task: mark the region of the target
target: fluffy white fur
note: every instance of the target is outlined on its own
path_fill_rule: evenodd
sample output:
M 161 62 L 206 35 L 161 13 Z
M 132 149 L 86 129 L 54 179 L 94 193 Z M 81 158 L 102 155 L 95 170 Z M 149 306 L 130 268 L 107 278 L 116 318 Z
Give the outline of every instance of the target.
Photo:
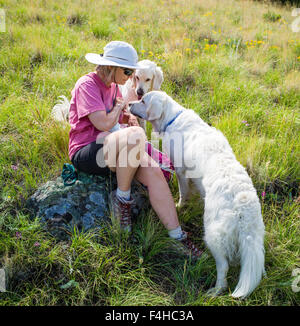
M 204 216 L 205 242 L 215 259 L 217 271 L 217 279 L 215 287 L 209 290 L 209 294 L 218 296 L 227 286 L 226 277 L 230 263 L 239 258 L 241 267 L 239 281 L 232 295 L 234 297 L 246 297 L 257 287 L 264 272 L 264 226 L 262 218 L 260 203 L 255 189 L 245 169 L 237 160 L 227 140 L 222 133 L 204 122 L 193 110 L 185 109 L 165 93 L 155 91 L 146 94 L 140 102 L 131 103 L 130 112 L 151 122 L 155 131 L 161 133 L 164 150 L 174 163 L 179 184 L 180 197 L 179 206 L 180 208 L 190 193 L 190 180 L 203 197 L 205 207 Z M 168 123 L 176 116 L 179 111 L 184 111 L 167 127 Z M 181 166 L 176 166 L 176 162 L 182 162 Z M 178 135 L 183 138 L 178 140 Z M 193 165 L 195 169 L 190 169 Z
M 137 69 L 132 77 L 128 79 L 125 85 L 119 85 L 120 90 L 123 98 L 127 104 L 132 101 L 135 101 L 139 99 L 146 93 L 152 90 L 160 90 L 161 85 L 163 81 L 163 74 L 162 69 L 153 62 L 149 60 L 144 60 L 139 61 L 139 65 L 141 65 L 143 69 Z M 54 120 L 64 122 L 68 122 L 69 114 L 70 103 L 68 99 L 64 96 L 60 96 L 61 100 L 53 107 L 51 114 Z M 140 119 L 139 120 L 140 125 L 145 129 L 145 121 Z
M 69 115 L 70 103 L 68 99 L 63 95 L 59 96 L 60 100 L 58 102 L 53 108 L 51 112 L 51 115 L 54 120 L 61 122 L 68 122 L 69 120 Z
M 123 98 L 127 104 L 133 101 L 139 100 L 145 94 L 151 91 L 156 90 L 160 90 L 161 85 L 163 81 L 163 74 L 162 69 L 153 62 L 149 60 L 143 60 L 139 61 L 139 65 L 143 67 L 143 69 L 139 69 L 135 71 L 135 73 L 132 77 L 128 79 L 125 85 L 120 85 L 120 89 L 122 93 Z M 145 120 L 138 118 L 139 123 L 142 128 L 146 130 Z
M 143 67 L 143 69 L 137 69 L 132 77 L 128 79 L 124 86 L 121 85 L 120 87 L 124 99 L 127 103 L 141 99 L 142 96 L 150 91 L 155 90 L 160 90 L 161 85 L 163 81 L 163 74 L 162 69 L 153 62 L 149 60 L 143 60 L 139 61 L 139 65 Z

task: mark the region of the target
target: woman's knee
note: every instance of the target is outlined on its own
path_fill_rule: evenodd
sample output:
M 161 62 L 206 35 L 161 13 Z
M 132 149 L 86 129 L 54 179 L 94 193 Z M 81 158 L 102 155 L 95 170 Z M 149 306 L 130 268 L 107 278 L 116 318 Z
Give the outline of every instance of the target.
M 145 133 L 143 129 L 144 128 L 142 128 L 139 126 L 132 126 L 125 129 L 127 130 L 127 131 L 131 133 L 133 132 L 138 133 L 142 135 L 145 135 Z
M 113 133 L 106 137 L 105 142 L 104 140 L 104 145 L 108 147 L 110 146 L 114 146 L 119 147 L 119 149 L 123 148 L 124 146 L 141 144 L 142 143 L 144 144 L 146 140 L 146 136 L 144 130 L 140 127 L 136 126 L 132 126 Z
M 127 128 L 128 130 L 127 134 L 128 138 L 128 144 L 132 144 L 134 145 L 138 143 L 143 143 L 143 145 L 146 141 L 146 136 L 144 131 L 141 127 L 135 126 L 134 126 Z

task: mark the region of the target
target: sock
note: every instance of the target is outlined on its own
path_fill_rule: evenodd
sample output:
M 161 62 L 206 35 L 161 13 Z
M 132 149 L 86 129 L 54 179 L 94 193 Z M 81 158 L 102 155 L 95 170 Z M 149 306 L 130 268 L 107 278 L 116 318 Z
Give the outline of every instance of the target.
M 117 189 L 116 194 L 117 198 L 121 201 L 128 201 L 130 200 L 131 190 L 130 188 L 128 191 L 123 191 L 118 188 Z
M 178 239 L 182 238 L 183 234 L 183 232 L 181 228 L 181 226 L 180 226 L 175 229 L 168 231 L 169 236 L 174 239 Z

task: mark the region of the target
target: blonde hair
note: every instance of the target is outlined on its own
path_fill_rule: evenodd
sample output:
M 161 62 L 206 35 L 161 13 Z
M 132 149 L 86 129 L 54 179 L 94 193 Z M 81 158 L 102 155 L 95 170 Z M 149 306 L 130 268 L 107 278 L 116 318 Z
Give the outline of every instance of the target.
M 109 66 L 97 65 L 96 67 L 96 71 L 101 73 L 100 74 L 103 76 L 104 80 L 102 80 L 106 83 L 111 82 L 111 78 L 117 67 L 113 66 Z

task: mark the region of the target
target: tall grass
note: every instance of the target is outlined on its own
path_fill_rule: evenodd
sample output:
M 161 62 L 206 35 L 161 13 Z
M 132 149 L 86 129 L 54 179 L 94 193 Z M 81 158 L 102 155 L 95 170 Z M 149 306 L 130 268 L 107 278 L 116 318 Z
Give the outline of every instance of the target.
M 292 305 L 299 304 L 299 295 L 292 290 L 292 271 L 299 267 L 299 165 L 300 49 L 299 34 L 291 31 L 292 7 L 282 7 L 274 3 L 230 0 L 184 1 L 173 0 L 93 1 L 30 1 L 0 0 L 0 7 L 6 12 L 6 31 L 0 35 L 0 268 L 5 268 L 9 277 L 8 291 L 0 294 L 0 305 Z M 124 40 L 136 47 L 140 58 L 156 61 L 164 70 L 163 90 L 184 106 L 193 109 L 206 121 L 223 132 L 230 142 L 239 161 L 247 168 L 261 200 L 266 232 L 265 242 L 267 275 L 251 296 L 244 300 L 235 300 L 226 294 L 216 298 L 207 297 L 205 293 L 216 281 L 215 261 L 204 246 L 202 221 L 203 209 L 200 199 L 196 195 L 178 215 L 185 230 L 191 231 L 193 239 L 206 252 L 199 262 L 195 263 L 175 253 L 166 232 L 152 210 L 144 214 L 134 223 L 133 235 L 129 238 L 123 235 L 113 226 L 83 234 L 75 230 L 70 241 L 59 242 L 44 231 L 38 220 L 31 221 L 24 210 L 25 202 L 39 186 L 60 173 L 63 163 L 68 161 L 68 128 L 63 128 L 50 119 L 50 111 L 61 94 L 70 98 L 70 93 L 78 78 L 95 68 L 83 58 L 87 52 L 101 53 L 104 45 L 111 40 Z M 237 266 L 229 271 L 229 294 L 237 284 L 239 270 Z M 174 198 L 178 200 L 178 187 L 175 177 L 171 187 Z

